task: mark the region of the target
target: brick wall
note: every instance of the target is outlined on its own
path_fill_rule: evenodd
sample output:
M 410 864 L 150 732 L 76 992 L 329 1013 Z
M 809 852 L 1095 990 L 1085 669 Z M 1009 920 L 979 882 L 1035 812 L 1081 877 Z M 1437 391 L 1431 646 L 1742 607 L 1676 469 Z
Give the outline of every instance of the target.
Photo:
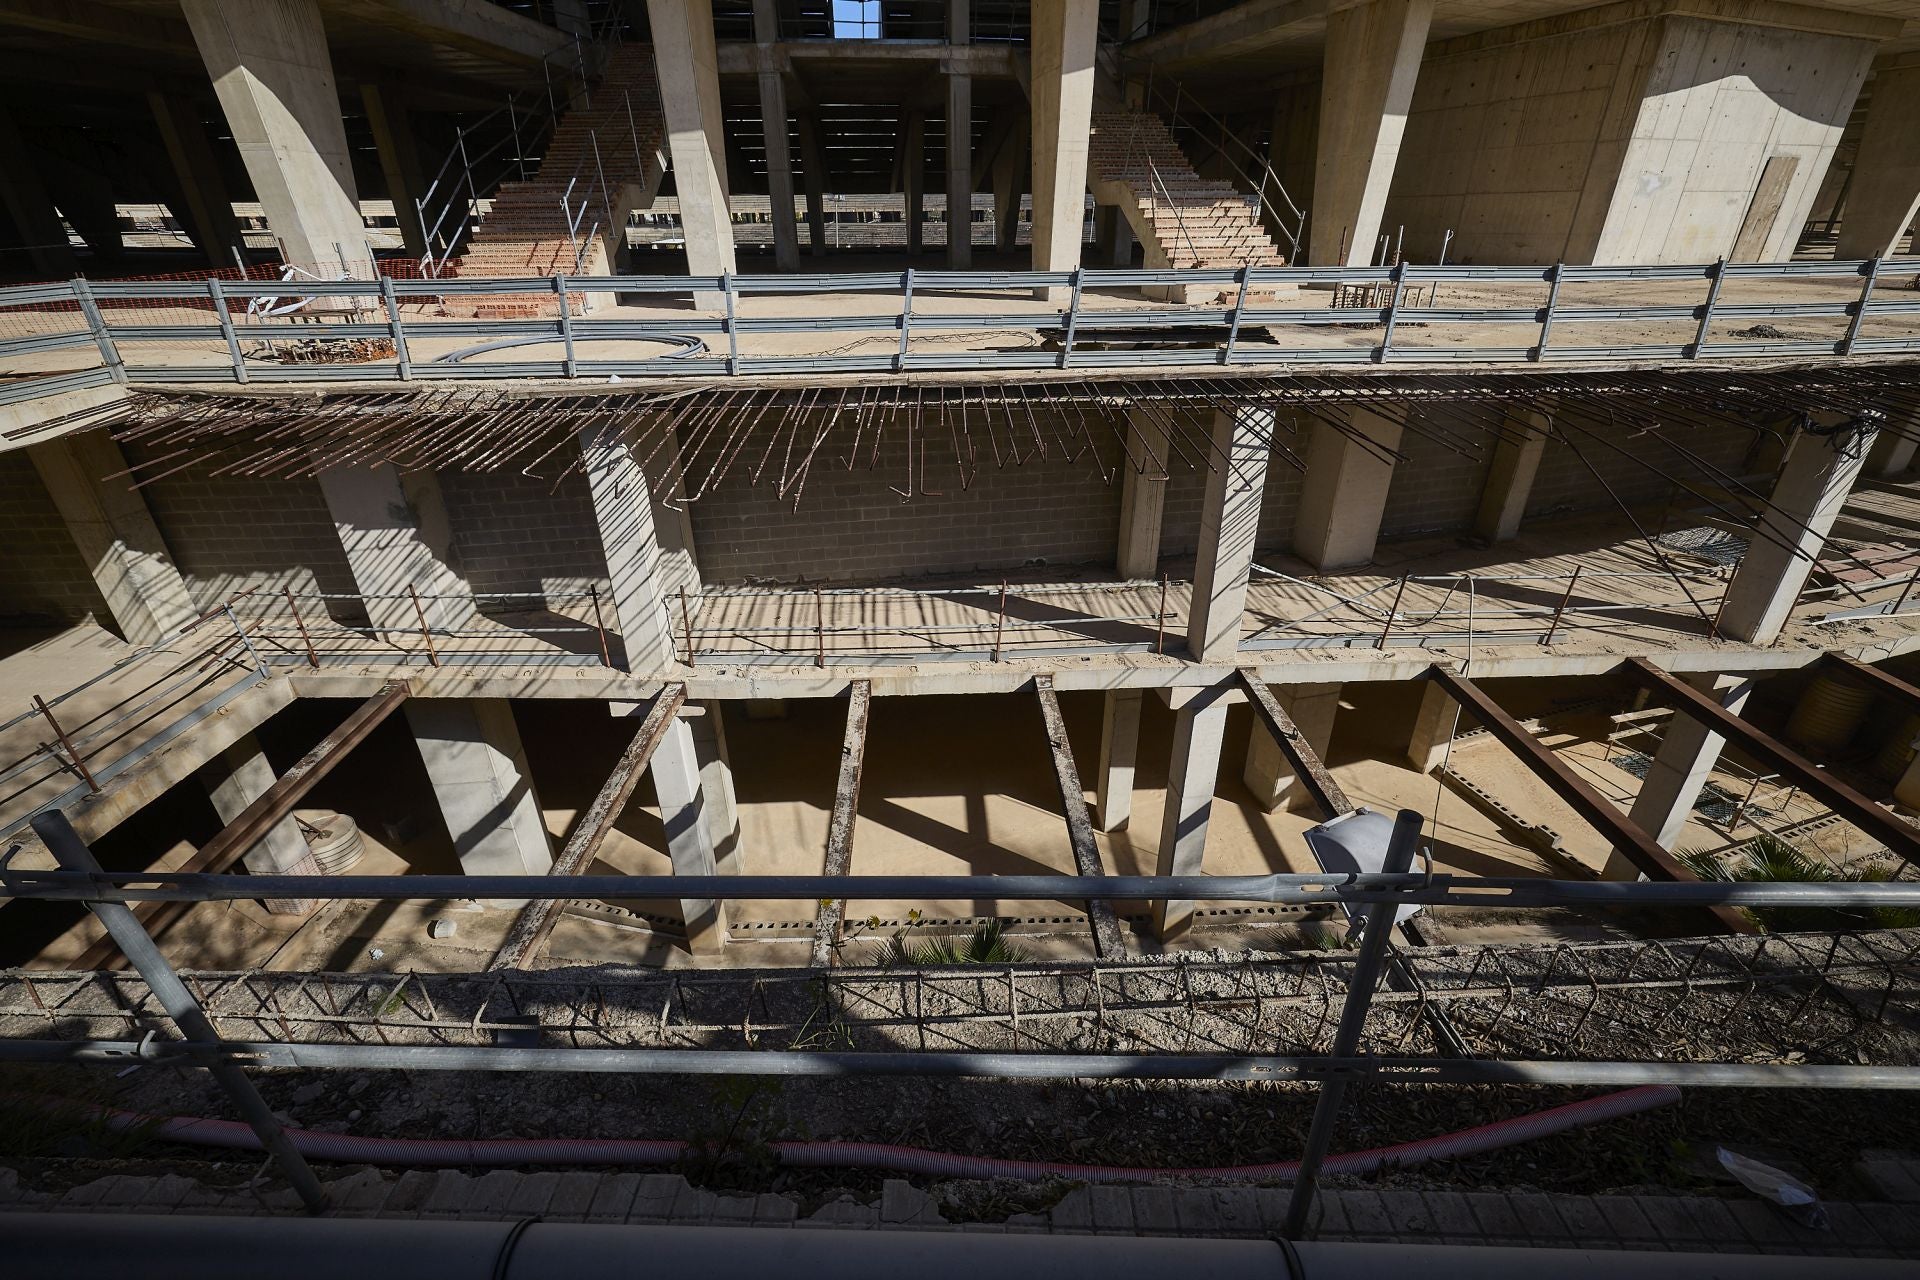
M 1379 536 L 1385 541 L 1470 528 L 1479 504 L 1493 450 L 1493 438 L 1475 433 L 1460 433 L 1467 438 L 1447 444 L 1410 429 L 1404 433 L 1400 448 L 1406 459 L 1395 464 Z M 1478 457 L 1457 451 L 1478 448 Z
M 197 605 L 209 607 L 242 590 L 317 592 L 350 597 L 356 594 L 355 584 L 317 482 L 310 479 L 273 479 L 209 475 L 209 468 L 197 467 L 156 481 L 140 490 Z M 328 612 L 338 618 L 357 618 L 361 611 L 348 600 L 328 601 Z M 152 453 L 132 443 L 122 447 L 129 465 L 152 459 Z
M 26 451 L 18 450 L 0 455 L 0 562 L 0 618 L 25 622 L 44 620 L 71 622 L 91 617 L 105 625 L 112 626 L 108 608 Z
M 1625 503 L 1640 504 L 1664 501 L 1674 490 L 1673 482 L 1645 464 L 1665 470 L 1697 488 L 1712 482 L 1692 464 L 1659 443 L 1659 436 L 1628 436 L 1614 440 L 1617 450 L 1598 440 L 1575 437 L 1580 453 L 1592 467 L 1591 472 L 1570 447 L 1556 438 L 1547 445 L 1527 508 L 1526 517 L 1613 509 L 1615 504 L 1606 487 L 1611 486 Z M 1720 470 L 1741 475 L 1754 433 L 1731 426 L 1669 429 L 1677 443 Z M 1605 480 L 1605 487 L 1594 478 L 1595 471 Z
M 509 471 L 497 473 L 442 473 L 440 481 L 460 567 L 476 594 L 502 593 L 577 594 L 596 586 L 607 589 L 606 565 L 585 477 L 568 473 L 556 491 L 553 481 Z

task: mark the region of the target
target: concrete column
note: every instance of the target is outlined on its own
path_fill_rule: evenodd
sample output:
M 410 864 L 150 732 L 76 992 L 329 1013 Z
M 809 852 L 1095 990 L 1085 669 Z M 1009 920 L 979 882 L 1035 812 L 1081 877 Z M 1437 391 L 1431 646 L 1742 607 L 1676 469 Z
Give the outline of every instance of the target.
M 623 640 L 628 671 L 638 674 L 667 670 L 675 664 L 672 619 L 662 569 L 663 550 L 647 480 L 625 441 L 594 442 L 599 426 L 582 427 L 580 439 L 597 524 L 609 574 L 613 606 Z
M 454 550 L 451 529 L 437 479 L 430 473 L 401 474 L 391 464 L 332 468 L 319 473 L 320 487 L 372 625 L 378 631 L 418 634 L 421 614 L 435 631 L 463 629 L 474 622 L 477 609 Z M 409 594 L 409 586 L 419 597 L 419 612 Z
M 1322 572 L 1363 565 L 1373 558 L 1393 472 L 1391 453 L 1399 448 L 1402 426 L 1366 409 L 1347 410 L 1348 429 L 1343 432 L 1322 419 L 1313 423 L 1307 457 L 1307 474 L 1293 535 L 1294 552 Z
M 1215 413 L 1210 471 L 1205 492 L 1189 615 L 1188 648 L 1195 661 L 1206 663 L 1232 663 L 1238 651 L 1249 574 L 1258 533 L 1275 410 L 1246 406 L 1232 413 Z
M 1133 456 L 1121 462 L 1121 513 L 1115 568 L 1122 579 L 1149 579 L 1157 576 L 1163 524 L 1169 442 L 1163 421 L 1136 407 L 1128 412 L 1128 448 Z
M 965 270 L 971 267 L 972 213 L 972 101 L 970 76 L 951 71 L 947 77 L 947 165 L 946 184 L 947 264 L 950 269 Z
M 231 195 L 198 111 L 187 100 L 156 90 L 147 94 L 149 106 L 172 166 L 184 207 L 174 211 L 187 225 L 192 239 L 215 269 L 233 266 L 232 251 L 245 248 L 243 235 L 233 211 Z
M 769 198 L 774 241 L 776 271 L 797 271 L 799 262 L 798 232 L 795 217 L 795 195 L 789 151 L 788 120 L 784 82 L 775 47 L 779 34 L 774 0 L 754 0 L 753 14 L 758 70 L 758 84 L 767 168 Z
M 271 229 L 288 262 L 361 275 L 371 271 L 338 94 L 318 0 L 180 0 L 182 8 Z
M 74 259 L 60 213 L 37 172 L 37 166 L 12 115 L 0 104 L 0 172 L 7 176 L 0 184 L 0 201 L 27 251 L 22 257 L 34 273 L 48 277 L 68 278 L 73 273 Z M 18 270 L 19 261 L 3 264 Z
M 1306 803 L 1306 791 L 1298 785 L 1298 778 L 1270 733 L 1256 720 L 1251 729 L 1243 779 L 1256 801 L 1268 813 L 1299 807 Z M 1275 693 L 1315 754 L 1325 761 L 1337 715 L 1342 687 L 1341 683 L 1283 686 Z
M 366 83 L 361 86 L 362 100 L 405 249 L 417 260 L 427 254 L 426 238 L 417 203 L 424 193 L 426 182 L 412 125 L 405 103 L 404 91 L 388 86 Z
M 29 447 L 28 454 L 81 555 L 89 567 L 118 629 L 130 644 L 145 645 L 159 643 L 193 620 L 198 611 L 139 492 L 128 488 L 128 479 L 100 480 L 128 466 L 116 443 L 102 430 L 55 438 Z
M 1867 473 L 1874 478 L 1885 478 L 1903 474 L 1912 466 L 1920 439 L 1920 421 L 1909 420 L 1886 424 L 1881 428 L 1868 454 Z
M 701 704 L 704 714 L 687 719 L 699 765 L 703 815 L 719 874 L 731 875 L 743 872 L 737 802 L 722 711 L 723 702 L 708 699 Z
M 1108 832 L 1125 829 L 1130 819 L 1137 756 L 1139 727 L 1145 693 L 1138 689 L 1112 691 L 1105 693 L 1094 818 L 1097 828 Z
M 1488 543 L 1508 542 L 1517 536 L 1546 445 L 1551 424 L 1546 414 L 1531 410 L 1509 412 L 1496 443 L 1475 522 L 1475 532 Z
M 1842 218 L 1837 231 L 1836 259 L 1844 260 L 1891 256 L 1920 209 L 1920 132 L 1913 129 L 1913 113 L 1920 108 L 1920 65 L 1875 71 L 1870 83 L 1871 93 Z
M 1458 712 L 1456 705 L 1440 685 L 1432 681 L 1422 681 L 1422 696 L 1409 739 L 1407 758 L 1415 770 L 1423 774 L 1429 773 L 1442 762 L 1457 724 Z
M 824 195 L 827 178 L 823 153 L 819 141 L 817 125 L 811 116 L 801 115 L 795 120 L 801 149 L 809 231 L 810 249 L 814 256 L 826 256 L 829 243 L 824 206 Z
M 733 273 L 736 269 L 725 152 L 724 121 L 718 74 L 711 0 L 648 0 L 648 13 L 689 270 L 694 276 Z M 725 304 L 718 293 L 696 294 L 695 305 L 701 309 L 717 309 Z
M 904 141 L 901 151 L 901 186 L 904 194 L 903 205 L 907 252 L 911 257 L 920 255 L 924 248 L 925 206 L 925 115 L 917 109 L 906 113 L 902 137 Z
M 994 201 L 995 235 L 996 250 L 1009 253 L 1016 248 L 1021 197 L 1028 192 L 1031 169 L 1029 158 L 1029 129 L 1016 129 L 1006 139 L 994 158 L 991 171 L 991 184 Z
M 244 735 L 201 770 L 208 793 L 221 822 L 230 824 L 275 784 L 276 776 L 253 734 Z M 317 875 L 321 873 L 295 820 L 290 815 L 270 829 L 266 837 L 243 857 L 243 866 L 250 875 Z M 314 907 L 314 899 L 266 899 L 263 904 L 271 914 L 302 914 Z
M 685 720 L 676 719 L 654 754 L 651 766 L 674 875 L 700 876 L 717 874 L 717 860 L 701 784 L 701 770 L 693 734 Z M 698 954 L 719 954 L 726 940 L 725 906 L 721 901 L 682 899 L 681 905 L 690 950 Z
M 510 705 L 505 699 L 411 699 L 403 705 L 464 875 L 542 875 L 553 865 L 552 849 Z
M 1629 813 L 1631 820 L 1649 833 L 1663 847 L 1672 851 L 1724 746 L 1725 739 L 1692 718 L 1678 713 L 1674 714 Z M 1684 677 L 1692 686 L 1720 701 L 1728 711 L 1739 715 L 1755 684 L 1751 678 L 1708 673 Z M 1634 880 L 1642 877 L 1637 867 L 1616 850 L 1609 855 L 1602 877 L 1613 880 Z
M 1322 95 L 1313 193 L 1309 219 L 1309 262 L 1314 265 L 1364 265 L 1371 261 L 1411 102 L 1433 10 L 1433 0 L 1370 0 L 1363 4 L 1329 14 L 1323 58 Z M 1339 248 L 1345 236 L 1344 259 Z
M 1175 710 L 1175 723 L 1156 873 L 1163 876 L 1201 874 L 1213 798 L 1220 765 L 1222 740 L 1229 702 L 1222 690 L 1209 688 L 1175 691 L 1174 696 L 1189 699 Z M 1156 935 L 1164 942 L 1174 943 L 1184 938 L 1191 927 L 1194 903 L 1179 901 L 1156 901 L 1153 916 Z
M 1031 76 L 1033 219 L 1032 268 L 1039 271 L 1066 271 L 1080 265 L 1096 55 L 1098 0 L 1043 0 L 1032 7 L 1030 47 Z
M 1746 552 L 1729 585 L 1720 613 L 1720 630 L 1723 636 L 1765 646 L 1778 638 L 1863 464 L 1875 434 L 1873 428 L 1848 426 L 1828 435 L 1799 431 L 1789 445 L 1776 484 Z

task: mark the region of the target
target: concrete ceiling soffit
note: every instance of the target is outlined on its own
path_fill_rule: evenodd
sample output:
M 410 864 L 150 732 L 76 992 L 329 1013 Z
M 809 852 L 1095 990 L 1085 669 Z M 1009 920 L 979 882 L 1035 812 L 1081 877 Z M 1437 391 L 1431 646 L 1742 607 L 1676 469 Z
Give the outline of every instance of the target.
M 1356 6 L 1362 0 L 1249 0 L 1228 10 L 1124 44 L 1120 49 L 1124 61 L 1132 65 L 1161 67 L 1171 70 L 1201 66 L 1217 60 L 1242 57 L 1299 41 L 1304 37 L 1323 30 L 1329 13 Z

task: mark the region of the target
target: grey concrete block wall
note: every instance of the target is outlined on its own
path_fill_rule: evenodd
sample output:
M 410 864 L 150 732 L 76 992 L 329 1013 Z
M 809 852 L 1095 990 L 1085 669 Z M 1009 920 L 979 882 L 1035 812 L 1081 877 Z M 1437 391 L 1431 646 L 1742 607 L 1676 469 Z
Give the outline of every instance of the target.
M 107 606 L 60 515 L 25 450 L 0 454 L 0 573 L 0 617 L 25 620 L 40 619 L 71 623 L 90 616 L 111 627 Z
M 275 593 L 287 587 L 297 593 L 321 592 L 350 599 L 328 601 L 328 612 L 338 618 L 356 618 L 363 613 L 350 600 L 355 594 L 354 580 L 317 481 L 310 479 L 273 479 L 211 475 L 204 466 L 169 475 L 140 490 L 171 554 L 198 606 L 206 608 L 248 588 Z M 130 443 L 123 448 L 130 466 L 152 461 L 153 453 Z
M 552 479 L 530 477 L 513 470 L 493 473 L 443 473 L 439 479 L 460 566 L 475 594 L 580 593 L 592 586 L 608 591 L 605 558 L 585 477 L 570 472 L 555 489 Z
M 1492 438 L 1468 432 L 1454 447 L 1411 429 L 1404 434 L 1400 447 L 1407 460 L 1396 463 L 1379 534 L 1382 539 L 1407 538 L 1471 527 L 1492 460 Z
M 1644 439 L 1616 439 L 1617 450 L 1597 441 L 1579 440 L 1579 454 L 1592 464 L 1591 472 L 1570 446 L 1557 439 L 1548 443 L 1526 510 L 1526 519 L 1553 514 L 1613 511 L 1615 503 L 1594 476 L 1595 471 L 1628 503 L 1662 502 L 1673 490 L 1672 482 L 1643 463 L 1666 469 L 1698 488 L 1708 481 L 1704 474 L 1667 447 Z M 1675 437 L 1690 452 L 1709 465 L 1735 475 L 1742 474 L 1755 438 L 1754 432 L 1730 426 L 1691 430 Z

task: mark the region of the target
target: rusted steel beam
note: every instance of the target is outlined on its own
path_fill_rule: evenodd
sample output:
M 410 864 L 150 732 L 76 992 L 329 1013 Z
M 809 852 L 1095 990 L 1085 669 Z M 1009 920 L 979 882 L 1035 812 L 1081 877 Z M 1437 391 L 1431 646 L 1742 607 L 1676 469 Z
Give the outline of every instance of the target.
M 835 795 L 826 844 L 823 874 L 830 876 L 848 875 L 863 765 L 871 696 L 871 682 L 859 679 L 850 685 L 847 715 Z M 815 968 L 830 967 L 845 908 L 844 898 L 821 899 L 817 912 L 810 964 Z
M 175 871 L 179 874 L 224 872 L 256 846 L 356 746 L 362 742 L 410 697 L 410 686 L 404 681 L 392 681 L 358 707 L 344 722 L 279 777 L 277 781 Z M 159 933 L 181 915 L 192 904 L 155 902 L 134 907 L 134 915 L 151 933 Z M 110 939 L 93 944 L 75 963 L 78 968 L 119 967 L 123 961 Z
M 1436 682 L 1582 818 L 1650 879 L 1669 881 L 1691 881 L 1699 878 L 1664 849 L 1653 837 L 1600 794 L 1470 680 L 1437 665 L 1429 668 L 1425 677 Z M 1755 932 L 1753 922 L 1736 910 L 1722 907 L 1710 909 L 1719 926 L 1735 933 Z
M 1098 876 L 1104 874 L 1083 789 L 1050 673 L 1037 674 L 1034 683 L 1039 700 L 1069 833 L 1076 874 L 1083 876 Z M 1089 899 L 1086 908 L 1096 956 L 1101 959 L 1123 959 L 1128 955 L 1112 903 L 1103 899 Z
M 1247 693 L 1252 710 L 1287 760 L 1301 785 L 1313 799 L 1323 820 L 1329 820 L 1352 810 L 1352 804 L 1266 684 L 1245 667 L 1238 670 L 1239 681 Z
M 638 730 L 596 797 L 581 818 L 548 873 L 553 876 L 575 876 L 586 872 L 616 823 L 687 697 L 683 683 L 666 686 L 654 699 Z M 566 903 L 562 899 L 533 900 L 522 909 L 488 966 L 488 970 L 518 969 L 538 955 Z
M 1708 697 L 1641 658 L 1628 659 L 1625 669 L 1657 699 L 1740 746 L 1746 753 L 1786 775 L 1804 791 L 1826 804 L 1833 812 L 1913 866 L 1920 866 L 1920 828 L 1915 828 L 1850 785 Z
M 1878 695 L 1904 704 L 1911 710 L 1920 711 L 1920 688 L 1881 669 L 1836 653 L 1824 654 L 1824 661 L 1866 686 Z

